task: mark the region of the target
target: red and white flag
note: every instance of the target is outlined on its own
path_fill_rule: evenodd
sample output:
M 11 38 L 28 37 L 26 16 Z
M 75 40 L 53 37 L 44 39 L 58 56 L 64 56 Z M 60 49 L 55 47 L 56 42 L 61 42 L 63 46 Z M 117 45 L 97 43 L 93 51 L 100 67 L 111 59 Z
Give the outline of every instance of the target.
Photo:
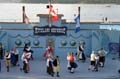
M 59 18 L 57 14 L 54 10 L 52 4 L 51 6 L 51 3 L 49 7 L 52 20 L 52 21 L 56 21 L 60 19 Z

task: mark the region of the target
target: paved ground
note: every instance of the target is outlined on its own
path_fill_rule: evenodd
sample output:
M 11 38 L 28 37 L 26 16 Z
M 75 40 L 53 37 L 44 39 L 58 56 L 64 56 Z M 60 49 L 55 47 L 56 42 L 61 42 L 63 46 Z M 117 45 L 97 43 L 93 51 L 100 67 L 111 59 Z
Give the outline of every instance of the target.
M 20 62 L 21 65 L 18 67 L 12 67 L 10 68 L 10 72 L 6 72 L 5 63 L 4 65 L 4 60 L 2 60 L 2 71 L 0 73 L 0 79 L 120 79 L 120 74 L 118 74 L 117 70 L 120 69 L 120 61 L 118 59 L 114 60 L 111 60 L 113 59 L 107 57 L 106 60 L 105 67 L 103 68 L 99 68 L 99 71 L 97 72 L 93 72 L 88 70 L 88 67 L 90 63 L 89 60 L 89 58 L 87 58 L 87 61 L 85 63 L 79 62 L 76 61 L 78 65 L 78 68 L 76 69 L 74 74 L 69 73 L 69 72 L 66 67 L 67 66 L 67 62 L 66 58 L 64 58 L 60 59 L 60 78 L 56 77 L 56 75 L 53 77 L 52 77 L 48 75 L 47 76 L 46 69 L 46 60 L 42 59 L 36 59 L 32 61 L 30 61 L 31 67 L 30 65 L 31 69 L 30 73 L 28 73 L 26 74 L 20 71 L 20 68 L 22 65 L 22 62 Z

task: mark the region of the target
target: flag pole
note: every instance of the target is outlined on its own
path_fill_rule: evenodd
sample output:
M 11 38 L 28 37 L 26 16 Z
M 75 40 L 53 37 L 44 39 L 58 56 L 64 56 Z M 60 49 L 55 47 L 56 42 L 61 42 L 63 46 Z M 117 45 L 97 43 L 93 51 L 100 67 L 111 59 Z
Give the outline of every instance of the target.
M 51 4 L 51 0 L 49 0 L 49 22 L 48 23 L 50 28 L 51 26 L 51 17 L 50 12 Z
M 78 8 L 78 14 L 80 20 L 80 5 Z M 80 23 L 80 22 L 79 21 L 79 23 Z
M 23 23 L 25 23 L 25 6 L 22 7 L 23 15 Z

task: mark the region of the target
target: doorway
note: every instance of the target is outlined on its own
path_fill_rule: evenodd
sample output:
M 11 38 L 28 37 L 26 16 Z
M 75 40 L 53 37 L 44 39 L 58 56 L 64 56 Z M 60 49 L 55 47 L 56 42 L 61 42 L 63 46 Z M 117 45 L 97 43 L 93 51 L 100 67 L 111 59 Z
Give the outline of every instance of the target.
M 52 38 L 48 38 L 46 41 L 46 48 L 49 46 L 53 47 L 53 55 L 54 53 L 54 39 Z

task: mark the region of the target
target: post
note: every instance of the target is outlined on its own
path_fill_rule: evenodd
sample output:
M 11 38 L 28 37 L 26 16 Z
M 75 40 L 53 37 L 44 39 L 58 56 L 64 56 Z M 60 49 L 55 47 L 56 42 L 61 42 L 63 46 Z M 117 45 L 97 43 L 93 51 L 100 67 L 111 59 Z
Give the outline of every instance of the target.
M 22 14 L 23 23 L 25 23 L 25 6 L 23 6 L 22 9 L 22 13 L 23 15 Z
M 78 8 L 78 14 L 80 20 L 80 5 Z M 80 22 L 79 21 L 79 23 L 80 23 Z
M 52 6 L 51 4 L 51 0 L 49 0 L 49 18 L 48 23 L 50 28 L 51 26 L 51 17 L 50 10 Z
M 119 59 L 120 57 L 120 33 L 119 35 Z

